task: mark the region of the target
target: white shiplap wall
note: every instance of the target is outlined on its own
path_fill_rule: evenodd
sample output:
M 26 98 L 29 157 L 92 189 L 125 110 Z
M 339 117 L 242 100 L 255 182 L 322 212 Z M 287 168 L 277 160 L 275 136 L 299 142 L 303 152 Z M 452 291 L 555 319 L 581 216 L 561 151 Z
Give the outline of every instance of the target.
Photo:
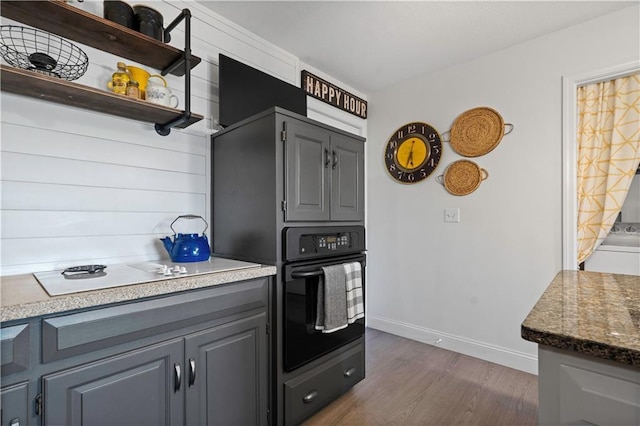
M 294 84 L 299 84 L 299 62 L 297 58 L 218 16 L 208 9 L 194 2 L 154 1 L 153 5 L 169 22 L 185 7 L 192 12 L 192 52 L 203 60 L 192 72 L 192 110 L 205 116 L 204 120 L 184 130 L 173 129 L 168 137 L 156 135 L 153 125 L 1 92 L 0 96 L 1 110 L 1 275 L 12 275 L 90 263 L 118 263 L 161 259 L 166 256 L 158 238 L 171 234 L 170 223 L 177 215 L 189 213 L 209 217 L 210 147 L 209 135 L 218 116 L 218 53 L 223 53 Z M 88 72 L 77 83 L 104 88 L 120 58 L 80 44 L 90 58 Z M 184 78 L 169 75 L 168 84 L 184 105 Z M 184 23 L 173 30 L 171 45 L 184 48 Z M 185 222 L 181 231 L 197 232 L 201 230 L 200 222 Z M 2 18 L 2 24 L 21 24 Z

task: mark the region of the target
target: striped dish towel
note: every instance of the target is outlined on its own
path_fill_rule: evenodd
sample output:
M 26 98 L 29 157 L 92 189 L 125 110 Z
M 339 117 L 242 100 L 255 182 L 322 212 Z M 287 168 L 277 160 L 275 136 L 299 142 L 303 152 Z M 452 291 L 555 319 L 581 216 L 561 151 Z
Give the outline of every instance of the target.
M 346 278 L 346 290 L 347 316 L 349 325 L 357 320 L 364 317 L 364 307 L 362 283 L 362 274 L 360 262 L 344 263 L 343 265 Z

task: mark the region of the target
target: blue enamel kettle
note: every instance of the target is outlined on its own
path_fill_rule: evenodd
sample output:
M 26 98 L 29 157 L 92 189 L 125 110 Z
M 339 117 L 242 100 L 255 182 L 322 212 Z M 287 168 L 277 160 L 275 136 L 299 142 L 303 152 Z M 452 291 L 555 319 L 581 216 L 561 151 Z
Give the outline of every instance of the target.
M 170 237 L 165 237 L 160 239 L 163 243 L 173 262 L 179 263 L 188 262 L 196 262 L 208 260 L 211 254 L 209 244 L 206 236 L 204 233 L 208 227 L 208 223 L 201 216 L 193 215 L 180 215 L 171 224 L 171 228 L 174 233 L 174 240 L 172 241 Z M 195 234 L 188 234 L 176 233 L 173 225 L 180 219 L 200 219 L 205 223 L 205 227 L 201 235 Z

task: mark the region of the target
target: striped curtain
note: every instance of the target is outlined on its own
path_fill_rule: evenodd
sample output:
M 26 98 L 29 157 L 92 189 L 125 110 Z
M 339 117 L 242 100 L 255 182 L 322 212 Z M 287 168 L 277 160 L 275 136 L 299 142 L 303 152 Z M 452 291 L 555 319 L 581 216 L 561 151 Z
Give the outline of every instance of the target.
M 577 194 L 578 200 L 578 263 L 584 261 L 606 237 L 622 207 L 636 170 L 640 162 L 640 73 L 608 81 L 578 87 L 578 126 L 577 130 L 578 150 Z

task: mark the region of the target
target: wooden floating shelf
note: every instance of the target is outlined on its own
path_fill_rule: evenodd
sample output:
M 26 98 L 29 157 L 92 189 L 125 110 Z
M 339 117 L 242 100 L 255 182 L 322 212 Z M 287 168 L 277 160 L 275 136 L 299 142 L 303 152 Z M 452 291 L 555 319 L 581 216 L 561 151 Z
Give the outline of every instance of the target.
M 181 117 L 184 111 L 162 106 L 116 94 L 105 90 L 101 90 L 31 71 L 0 64 L 1 71 L 0 78 L 0 87 L 2 91 L 13 93 L 30 97 L 131 119 L 138 121 L 163 124 L 171 122 Z M 186 122 L 176 126 L 178 128 L 185 128 L 203 119 L 202 115 L 192 113 L 190 117 Z
M 1 16 L 56 34 L 60 36 L 151 67 L 160 70 L 164 70 L 177 61 L 183 59 L 183 51 L 145 35 L 67 4 L 61 1 L 3 1 L 0 10 Z M 181 76 L 185 75 L 185 66 L 183 65 L 170 72 L 174 75 Z M 201 62 L 201 58 L 191 55 L 190 64 L 192 68 Z

